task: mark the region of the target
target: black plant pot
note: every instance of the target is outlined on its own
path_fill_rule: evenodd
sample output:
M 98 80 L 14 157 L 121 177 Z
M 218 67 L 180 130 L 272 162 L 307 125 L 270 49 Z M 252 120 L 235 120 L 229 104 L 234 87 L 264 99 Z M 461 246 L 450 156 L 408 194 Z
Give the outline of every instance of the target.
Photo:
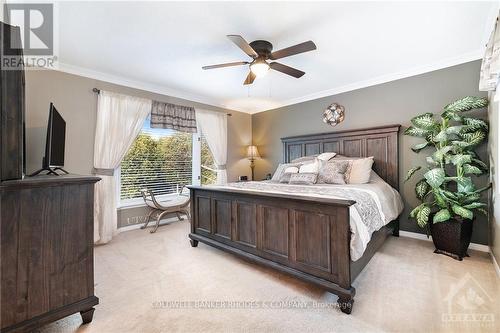
M 471 240 L 473 220 L 464 219 L 462 220 L 457 218 L 445 222 L 435 223 L 430 222 L 430 229 L 433 242 L 436 248 L 435 253 L 447 255 L 457 260 L 463 260 L 463 257 L 468 256 L 467 251 Z

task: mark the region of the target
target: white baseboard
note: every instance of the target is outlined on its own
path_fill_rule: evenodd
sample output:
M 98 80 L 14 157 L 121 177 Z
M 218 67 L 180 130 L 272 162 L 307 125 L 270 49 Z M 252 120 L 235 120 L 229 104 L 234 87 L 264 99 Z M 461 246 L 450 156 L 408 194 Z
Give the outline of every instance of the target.
M 417 239 L 429 241 L 433 241 L 431 237 L 428 238 L 427 235 L 423 234 L 405 231 L 400 230 L 399 233 L 400 236 Z M 490 253 L 490 249 L 489 246 L 481 244 L 473 243 L 469 244 L 469 249 L 483 252 Z
M 500 268 L 498 263 L 493 253 L 490 248 L 490 254 L 492 258 L 493 264 L 498 277 L 500 278 Z
M 140 229 L 140 227 L 145 224 L 142 222 L 140 223 L 127 226 L 119 227 L 117 231 L 118 231 L 118 233 L 130 231 Z M 169 217 L 161 220 L 161 225 L 167 224 L 180 221 L 175 217 Z M 156 222 L 156 220 L 152 220 L 148 226 L 148 229 L 152 228 Z

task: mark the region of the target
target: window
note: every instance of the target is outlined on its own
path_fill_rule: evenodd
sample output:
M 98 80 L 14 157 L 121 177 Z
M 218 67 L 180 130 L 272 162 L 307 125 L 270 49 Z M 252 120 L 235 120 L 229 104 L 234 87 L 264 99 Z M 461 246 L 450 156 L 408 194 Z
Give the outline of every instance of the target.
M 185 133 L 167 129 L 156 129 L 150 128 L 150 120 L 148 116 L 141 131 L 121 163 L 120 170 L 120 195 L 121 205 L 135 204 L 140 202 L 141 195 L 140 190 L 146 188 L 153 190 L 156 195 L 166 195 L 176 193 L 181 190 L 182 186 L 192 184 L 214 184 L 216 177 L 216 170 L 212 155 L 205 140 L 197 134 Z

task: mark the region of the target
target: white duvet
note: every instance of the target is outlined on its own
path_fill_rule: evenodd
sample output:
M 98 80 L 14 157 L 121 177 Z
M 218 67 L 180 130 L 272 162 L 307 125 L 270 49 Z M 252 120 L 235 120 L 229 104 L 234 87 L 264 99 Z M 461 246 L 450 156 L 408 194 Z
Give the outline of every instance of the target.
M 356 261 L 362 256 L 373 233 L 398 217 L 403 209 L 403 203 L 400 194 L 375 173 L 372 171 L 369 184 L 361 184 L 333 185 L 329 184 L 299 185 L 280 184 L 268 181 L 256 182 L 230 183 L 222 187 L 249 191 L 273 193 L 288 194 L 311 197 L 321 197 L 356 200 L 353 196 L 358 198 L 363 197 L 366 199 L 358 202 L 354 205 L 350 206 L 350 227 L 352 232 L 350 245 L 351 255 L 351 260 Z

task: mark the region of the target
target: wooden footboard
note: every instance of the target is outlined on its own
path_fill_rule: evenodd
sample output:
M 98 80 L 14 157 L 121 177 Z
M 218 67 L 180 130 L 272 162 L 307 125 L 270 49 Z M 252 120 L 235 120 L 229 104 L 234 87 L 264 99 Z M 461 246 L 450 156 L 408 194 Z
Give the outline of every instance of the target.
M 211 188 L 190 186 L 192 219 L 190 238 L 192 246 L 197 246 L 199 241 L 232 253 L 262 265 L 268 266 L 319 286 L 339 296 L 340 309 L 346 313 L 351 313 L 355 291 L 351 284 L 392 231 L 397 235 L 399 228 L 397 220 L 374 233 L 362 257 L 355 262 L 350 260 L 350 237 L 349 208 L 355 201 L 320 198 L 314 198 L 218 188 Z M 289 162 L 298 157 L 334 151 L 342 155 L 353 157 L 364 157 L 373 156 L 374 162 L 373 168 L 382 179 L 398 190 L 399 182 L 398 135 L 400 124 L 379 127 L 282 138 L 284 162 Z
M 355 290 L 351 285 L 352 280 L 351 273 L 349 208 L 355 201 L 320 198 L 308 198 L 295 196 L 226 189 L 221 189 L 191 186 L 191 208 L 192 216 L 190 237 L 192 246 L 197 246 L 199 241 L 235 254 L 262 265 L 268 266 L 319 286 L 339 296 L 339 304 L 343 312 L 350 313 L 352 306 Z

